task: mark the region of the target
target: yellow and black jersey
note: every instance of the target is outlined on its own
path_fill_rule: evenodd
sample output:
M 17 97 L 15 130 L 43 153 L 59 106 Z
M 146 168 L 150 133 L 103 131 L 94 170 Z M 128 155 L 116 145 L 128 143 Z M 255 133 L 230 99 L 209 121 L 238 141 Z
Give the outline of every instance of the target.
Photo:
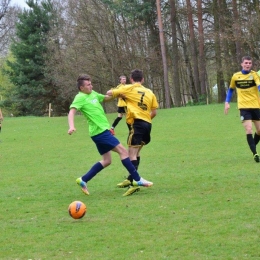
M 118 100 L 117 106 L 120 107 L 126 107 L 126 103 L 124 99 L 119 97 Z M 124 84 L 120 84 L 115 88 L 113 89 L 120 89 L 122 87 L 126 85 Z
M 231 79 L 230 88 L 235 89 L 236 89 L 237 93 L 237 97 L 238 109 L 245 108 L 260 108 L 259 101 L 258 87 L 260 84 L 260 79 L 258 75 L 255 71 L 251 70 L 248 74 L 243 74 L 241 71 L 234 74 L 233 75 Z
M 126 97 L 125 98 L 127 109 L 126 120 L 128 124 L 132 124 L 134 119 L 140 119 L 145 121 L 151 123 L 151 111 L 158 108 L 158 103 L 156 97 L 152 91 L 150 89 L 146 88 L 139 83 L 134 83 L 136 84 L 131 84 L 123 86 L 118 89 L 114 89 L 112 90 L 113 94 L 113 97 L 117 97 L 118 95 L 122 94 Z

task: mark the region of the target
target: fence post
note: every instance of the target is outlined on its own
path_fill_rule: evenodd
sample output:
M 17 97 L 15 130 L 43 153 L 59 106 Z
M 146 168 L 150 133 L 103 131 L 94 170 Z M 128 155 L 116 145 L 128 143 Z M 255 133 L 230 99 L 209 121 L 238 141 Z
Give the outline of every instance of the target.
M 51 103 L 49 103 L 49 117 L 51 117 Z

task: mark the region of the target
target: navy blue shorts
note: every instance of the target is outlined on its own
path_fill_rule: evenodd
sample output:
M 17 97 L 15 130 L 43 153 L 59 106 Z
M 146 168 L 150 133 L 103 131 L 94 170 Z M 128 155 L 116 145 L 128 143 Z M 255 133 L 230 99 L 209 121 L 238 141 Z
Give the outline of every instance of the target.
M 94 142 L 95 143 L 98 150 L 100 154 L 101 155 L 102 155 L 110 151 L 119 144 L 120 144 L 119 140 L 112 135 L 109 130 L 105 130 L 105 131 L 95 136 L 93 136 L 91 137 Z

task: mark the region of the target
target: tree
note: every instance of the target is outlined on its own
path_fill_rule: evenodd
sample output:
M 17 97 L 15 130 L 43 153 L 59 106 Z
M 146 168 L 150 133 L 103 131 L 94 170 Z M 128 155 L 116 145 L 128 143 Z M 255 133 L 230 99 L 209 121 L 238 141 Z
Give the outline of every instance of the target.
M 197 6 L 198 24 L 198 28 L 199 48 L 199 71 L 201 90 L 202 97 L 205 101 L 207 95 L 206 82 L 206 63 L 204 47 L 204 38 L 203 19 L 202 4 L 202 0 L 198 0 L 197 2 Z
M 19 22 L 16 23 L 16 39 L 11 45 L 11 50 L 15 60 L 6 62 L 11 69 L 8 73 L 11 81 L 16 87 L 16 94 L 9 98 L 16 102 L 21 115 L 43 115 L 46 106 L 50 101 L 51 103 L 54 90 L 54 86 L 51 82 L 47 82 L 44 75 L 44 69 L 45 63 L 44 56 L 47 51 L 46 44 L 48 37 L 48 33 L 50 30 L 54 12 L 53 6 L 50 0 L 44 1 L 39 4 L 33 0 L 28 0 L 27 3 L 30 9 L 24 9 L 22 13 L 19 14 Z
M 172 61 L 174 65 L 172 66 L 173 74 L 173 85 L 174 99 L 174 103 L 176 107 L 180 107 L 182 102 L 181 97 L 180 81 L 179 76 L 180 65 L 179 64 L 179 53 L 178 49 L 177 30 L 177 26 L 178 22 L 177 17 L 177 12 L 175 0 L 170 0 L 170 12 L 171 22 L 172 42 Z
M 199 77 L 198 59 L 197 54 L 197 43 L 194 30 L 194 24 L 192 16 L 192 8 L 190 0 L 186 0 L 187 8 L 187 16 L 189 25 L 190 37 L 191 52 L 193 64 L 194 81 L 196 93 L 196 96 L 192 97 L 194 98 L 196 103 L 199 101 L 199 96 L 201 93 Z
M 17 15 L 20 10 L 18 7 L 14 7 L 10 6 L 10 4 L 11 0 L 0 0 L 0 50 L 1 56 L 3 56 L 7 54 L 9 47 L 11 38 L 15 37 L 14 36 L 15 22 L 18 20 Z
M 162 60 L 164 75 L 164 82 L 165 88 L 164 86 L 165 98 L 165 108 L 170 108 L 170 103 L 171 105 L 170 98 L 170 94 L 168 76 L 168 69 L 166 53 L 164 35 L 162 21 L 161 14 L 161 10 L 160 1 L 158 0 L 156 0 L 157 10 L 158 22 L 159 30 L 160 44 L 161 46 Z

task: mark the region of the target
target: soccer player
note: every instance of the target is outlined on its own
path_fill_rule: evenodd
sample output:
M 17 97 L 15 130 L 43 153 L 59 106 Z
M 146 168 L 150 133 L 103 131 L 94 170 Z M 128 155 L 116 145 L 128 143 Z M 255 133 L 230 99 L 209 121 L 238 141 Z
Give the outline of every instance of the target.
M 240 111 L 240 117 L 246 133 L 247 142 L 252 153 L 254 158 L 255 162 L 259 163 L 260 159 L 256 149 L 256 145 L 257 145 L 260 139 L 260 108 L 259 99 L 260 83 L 260 79 L 258 75 L 255 71 L 251 70 L 252 66 L 252 58 L 249 56 L 243 56 L 241 66 L 242 70 L 238 72 L 233 74 L 227 94 L 225 102 L 225 106 L 224 111 L 227 115 L 230 107 L 230 103 L 234 89 L 236 89 L 237 93 L 237 104 Z M 253 138 L 253 131 L 252 127 L 253 123 L 256 131 Z
M 140 162 L 140 152 L 143 146 L 148 144 L 151 139 L 152 119 L 156 116 L 157 112 L 158 104 L 156 97 L 152 91 L 141 84 L 144 82 L 143 74 L 141 70 L 136 69 L 131 72 L 130 80 L 131 84 L 125 86 L 118 89 L 113 89 L 108 91 L 107 95 L 111 96 L 114 98 L 120 95 L 124 95 L 127 107 L 126 120 L 128 125 L 130 125 L 130 129 L 127 142 L 128 144 L 129 156 L 131 161 L 137 170 Z M 124 196 L 130 195 L 135 192 L 140 190 L 140 188 L 133 185 L 133 179 L 130 174 L 127 179 L 117 185 L 119 188 L 129 187 Z
M 88 172 L 81 177 L 76 179 L 77 184 L 81 187 L 82 191 L 89 196 L 89 192 L 87 188 L 87 183 L 99 172 L 111 164 L 111 151 L 118 153 L 122 163 L 134 180 L 134 186 L 142 186 L 149 187 L 153 185 L 153 183 L 142 178 L 133 165 L 129 158 L 128 152 L 124 146 L 119 141 L 119 140 L 112 135 L 109 130 L 109 123 L 102 106 L 100 103 L 111 99 L 111 97 L 96 92 L 92 90 L 93 87 L 91 82 L 91 78 L 87 75 L 78 76 L 77 85 L 79 92 L 75 97 L 70 107 L 68 118 L 69 128 L 68 133 L 69 135 L 73 134 L 76 130 L 74 123 L 74 118 L 77 110 L 81 111 L 86 118 L 89 126 L 89 133 L 96 146 L 98 151 L 102 157 L 100 161 L 94 164 Z
M 117 103 L 118 110 L 117 108 L 118 115 L 116 119 L 114 121 L 110 129 L 111 134 L 114 135 L 115 135 L 115 131 L 114 130 L 117 125 L 121 120 L 123 116 L 126 112 L 126 104 L 124 98 L 120 97 L 118 97 L 118 105 Z M 126 76 L 123 75 L 119 77 L 120 83 L 116 88 L 116 89 L 120 89 L 123 85 L 124 87 L 126 83 Z

